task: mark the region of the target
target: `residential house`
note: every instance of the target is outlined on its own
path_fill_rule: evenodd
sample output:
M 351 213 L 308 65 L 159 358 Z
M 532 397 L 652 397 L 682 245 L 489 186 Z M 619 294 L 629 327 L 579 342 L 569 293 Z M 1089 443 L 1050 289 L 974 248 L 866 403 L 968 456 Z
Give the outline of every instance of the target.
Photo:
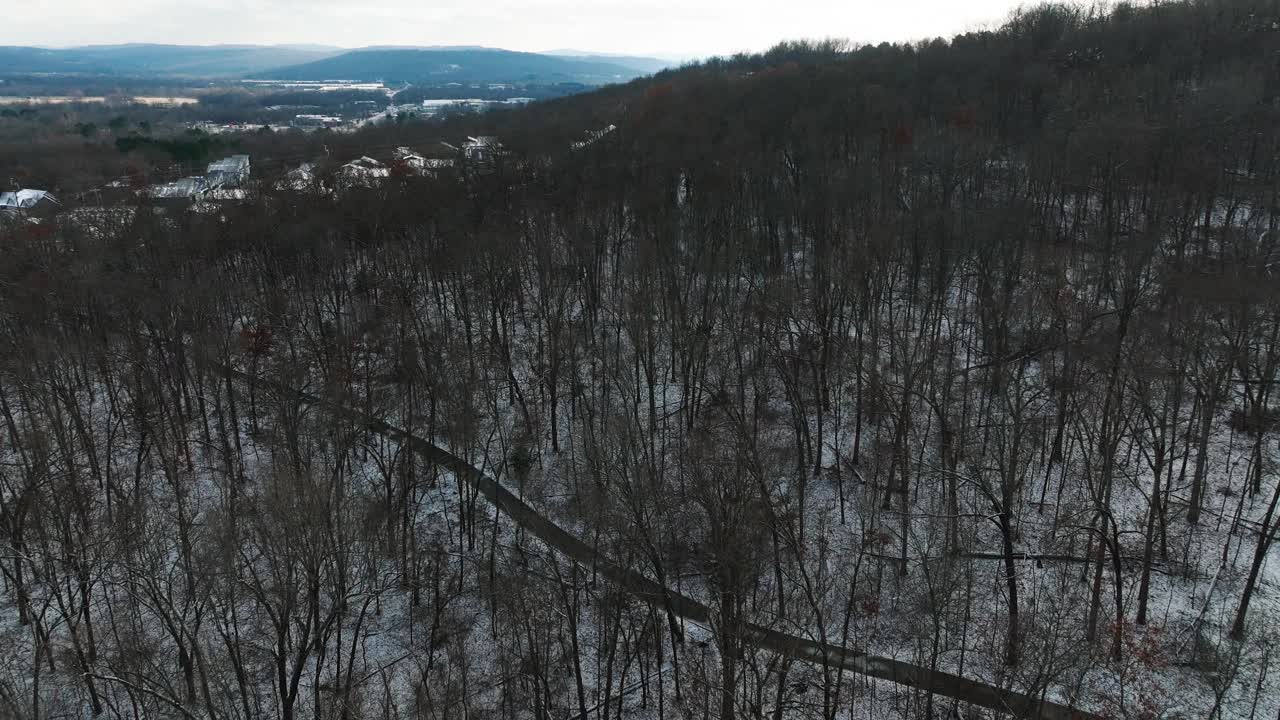
M 390 175 L 390 171 L 387 166 L 375 159 L 364 156 L 343 165 L 339 170 L 338 175 L 343 184 L 349 187 L 373 187 L 378 185 Z
M 277 188 L 302 192 L 319 189 L 315 167 L 313 163 L 303 163 L 297 167 L 288 171 L 282 181 L 277 183 Z
M 478 165 L 492 164 L 501 150 L 501 145 L 496 137 L 488 136 L 467 137 L 462 147 L 463 156 L 468 162 Z
M 210 189 L 209 180 L 204 176 L 191 176 L 169 183 L 151 186 L 145 194 L 154 199 L 163 200 L 182 200 L 199 198 Z
M 405 147 L 397 148 L 395 152 L 395 163 L 410 173 L 418 175 L 434 175 L 443 170 L 453 168 L 459 149 L 447 143 L 439 142 L 430 144 L 421 152 Z
M 394 153 L 395 164 L 396 163 L 410 172 L 417 174 L 422 174 L 426 168 L 427 164 L 427 158 L 407 147 L 397 147 Z
M 0 192 L 0 211 L 15 213 L 36 213 L 44 211 L 50 211 L 60 205 L 51 193 L 43 190 L 33 189 L 21 189 L 13 192 Z
M 244 188 L 234 188 L 222 186 L 218 186 L 210 189 L 202 198 L 207 201 L 230 202 L 243 202 L 249 199 L 249 194 Z
M 236 155 L 213 162 L 208 165 L 205 177 L 211 187 L 237 187 L 249 179 L 250 173 L 250 155 Z
M 245 197 L 243 192 L 231 192 L 232 189 L 238 188 L 248 180 L 250 175 L 250 155 L 235 155 L 210 163 L 207 167 L 206 174 L 188 177 L 169 183 L 151 186 L 144 191 L 145 195 L 158 200 L 241 200 Z

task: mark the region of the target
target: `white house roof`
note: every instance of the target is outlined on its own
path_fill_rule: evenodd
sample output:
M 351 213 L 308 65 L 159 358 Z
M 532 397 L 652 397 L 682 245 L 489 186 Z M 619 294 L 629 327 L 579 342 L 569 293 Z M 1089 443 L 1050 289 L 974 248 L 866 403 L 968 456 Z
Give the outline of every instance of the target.
M 390 170 L 380 162 L 375 159 L 365 156 L 345 164 L 340 171 L 343 176 L 356 183 L 371 183 L 374 179 L 384 178 L 390 176 Z
M 348 163 L 343 167 L 347 167 L 363 169 L 376 169 L 385 167 L 382 163 L 375 159 L 365 156 L 359 158 Z
M 412 164 L 421 165 L 425 163 L 426 158 L 407 147 L 398 147 L 395 152 L 395 155 L 398 160 Z
M 22 189 L 15 192 L 6 192 L 0 193 L 0 208 L 15 209 L 29 209 L 46 200 L 57 204 L 56 199 L 48 191 L 33 189 Z
M 207 168 L 207 173 L 233 173 L 248 174 L 250 167 L 250 156 L 241 154 L 232 156 L 210 163 Z
M 204 176 L 194 176 L 181 179 L 175 182 L 162 185 L 153 186 L 148 189 L 147 194 L 154 198 L 189 198 L 197 196 L 209 190 L 209 184 Z
M 242 201 L 246 200 L 248 196 L 245 190 L 241 189 L 221 188 L 214 188 L 207 192 L 204 196 L 207 200 L 224 201 Z
M 310 163 L 303 163 L 298 167 L 289 171 L 286 175 L 284 186 L 297 190 L 304 190 L 311 186 L 315 181 L 314 165 Z

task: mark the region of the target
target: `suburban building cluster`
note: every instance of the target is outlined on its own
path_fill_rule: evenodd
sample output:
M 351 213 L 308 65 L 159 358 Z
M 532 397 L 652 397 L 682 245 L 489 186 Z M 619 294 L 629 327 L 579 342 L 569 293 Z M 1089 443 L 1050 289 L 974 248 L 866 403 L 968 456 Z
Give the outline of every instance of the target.
M 483 173 L 490 171 L 503 152 L 502 143 L 495 136 L 469 136 L 458 146 L 442 141 L 418 149 L 402 146 L 380 159 L 367 155 L 352 159 L 340 165 L 331 173 L 323 173 L 317 163 L 305 162 L 285 172 L 273 182 L 276 188 L 294 191 L 330 193 L 346 189 L 377 187 L 392 176 L 403 175 L 428 176 L 461 166 L 466 172 Z M 247 198 L 247 186 L 253 175 L 251 157 L 246 154 L 237 154 L 208 163 L 204 173 L 144 187 L 137 194 L 155 201 L 183 201 L 201 203 L 239 201 Z M 14 191 L 0 192 L 0 216 L 9 217 L 20 216 L 38 222 L 40 218 L 58 212 L 61 204 L 52 193 L 41 189 L 21 189 Z M 613 124 L 603 128 L 585 132 L 582 140 L 571 143 L 570 150 L 581 150 L 601 141 L 617 129 Z M 130 187 L 124 180 L 112 183 L 107 187 L 118 190 Z
M 340 190 L 377 187 L 389 178 L 399 175 L 428 176 L 461 166 L 466 172 L 483 173 L 491 170 L 503 151 L 502 143 L 494 136 L 469 136 L 458 146 L 442 141 L 418 149 L 402 146 L 380 159 L 365 154 L 339 165 L 332 173 L 323 173 L 317 163 L 305 162 L 285 172 L 273 182 L 278 189 L 329 194 Z M 208 163 L 204 173 L 144 187 L 138 195 L 160 202 L 180 201 L 197 203 L 201 207 L 215 207 L 207 203 L 242 201 L 247 198 L 247 186 L 254 174 L 250 155 L 237 154 Z M 9 217 L 20 216 L 35 222 L 60 210 L 61 204 L 52 193 L 41 189 L 22 189 L 0 193 L 0 216 Z M 610 126 L 585 132 L 582 140 L 571 143 L 570 150 L 582 150 L 602 140 L 616 130 L 616 126 Z M 128 183 L 120 181 L 107 186 L 117 190 L 129 187 Z
M 402 146 L 380 159 L 368 155 L 355 158 L 338 166 L 330 173 L 321 173 L 317 163 L 305 162 L 291 169 L 273 181 L 278 189 L 329 194 L 340 190 L 375 187 L 396 175 L 426 176 L 461 167 L 467 171 L 483 173 L 490 170 L 503 150 L 498 138 L 490 136 L 469 137 L 459 146 L 441 141 L 418 149 Z M 253 166 L 249 154 L 237 154 L 208 163 L 204 173 L 143 187 L 136 194 L 160 203 L 185 202 L 196 203 L 198 207 L 217 207 L 213 203 L 246 200 L 249 182 L 253 177 Z M 0 193 L 0 216 L 20 217 L 36 223 L 60 210 L 61 204 L 50 192 L 39 189 L 22 189 Z M 129 183 L 120 181 L 109 184 L 107 188 L 117 192 L 129 188 Z

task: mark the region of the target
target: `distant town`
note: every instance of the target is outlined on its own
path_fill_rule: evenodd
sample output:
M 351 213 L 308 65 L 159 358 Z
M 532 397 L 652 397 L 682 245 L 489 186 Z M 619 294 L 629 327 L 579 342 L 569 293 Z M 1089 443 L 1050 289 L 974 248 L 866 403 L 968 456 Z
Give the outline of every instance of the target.
M 495 136 L 462 128 L 449 134 L 430 131 L 432 126 L 515 109 L 639 77 L 666 64 L 656 59 L 541 55 L 482 49 L 405 49 L 356 51 L 343 54 L 294 50 L 239 49 L 212 52 L 202 48 L 141 46 L 30 52 L 23 48 L 2 48 L 11 62 L 0 70 L 0 150 L 8 157 L 0 181 L 0 212 L 34 224 L 73 207 L 124 206 L 137 202 L 202 204 L 240 202 L 265 182 L 291 189 L 335 193 L 351 187 L 370 187 L 392 176 L 484 172 L 502 154 L 502 143 Z M 356 136 L 381 128 L 419 128 L 396 144 Z M 609 131 L 612 127 L 582 128 L 563 144 L 581 150 Z M 205 77 L 187 74 L 197 66 Z

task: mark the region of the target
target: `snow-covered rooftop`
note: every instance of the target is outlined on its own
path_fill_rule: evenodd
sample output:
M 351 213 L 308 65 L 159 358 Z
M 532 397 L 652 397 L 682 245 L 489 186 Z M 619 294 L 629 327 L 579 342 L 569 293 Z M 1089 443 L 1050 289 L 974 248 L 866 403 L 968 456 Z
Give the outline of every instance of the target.
M 231 173 L 248 174 L 250 169 L 250 155 L 235 155 L 210 163 L 207 168 L 207 173 Z
M 11 209 L 28 209 L 33 208 L 43 201 L 47 201 L 56 204 L 57 202 L 53 195 L 46 191 L 35 189 L 21 189 L 14 192 L 0 192 L 0 208 Z
M 150 187 L 146 194 L 154 198 L 164 199 L 185 198 L 195 197 L 209 190 L 209 182 L 204 176 L 192 176 L 170 183 Z

